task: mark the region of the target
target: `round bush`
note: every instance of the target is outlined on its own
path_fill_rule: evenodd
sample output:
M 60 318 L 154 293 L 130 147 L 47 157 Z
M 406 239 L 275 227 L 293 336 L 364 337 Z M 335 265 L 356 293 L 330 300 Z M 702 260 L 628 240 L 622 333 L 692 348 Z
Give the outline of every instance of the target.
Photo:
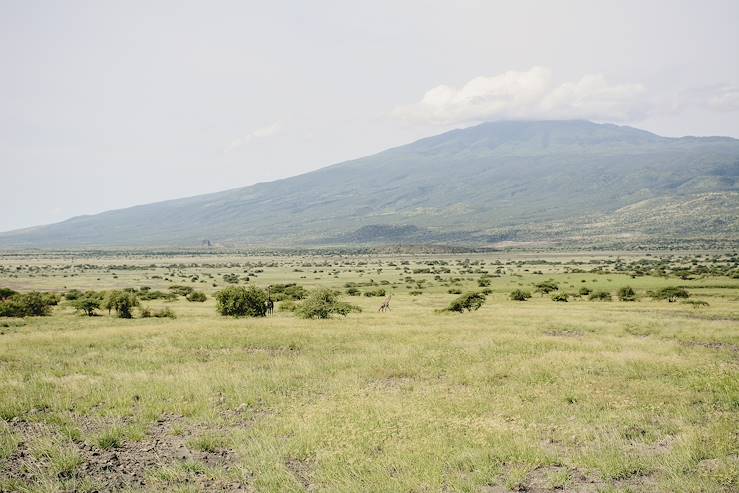
M 255 317 L 262 317 L 266 315 L 266 310 L 267 294 L 264 290 L 252 285 L 247 287 L 240 286 L 228 287 L 218 291 L 215 295 L 217 302 L 217 311 L 222 315 L 240 317 L 244 316 Z

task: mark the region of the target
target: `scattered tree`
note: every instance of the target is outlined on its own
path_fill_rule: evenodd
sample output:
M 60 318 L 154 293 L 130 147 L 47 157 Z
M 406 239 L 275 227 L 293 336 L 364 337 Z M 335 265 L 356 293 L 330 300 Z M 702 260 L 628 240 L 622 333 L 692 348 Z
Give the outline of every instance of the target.
M 650 293 L 652 298 L 658 300 L 666 300 L 669 302 L 674 302 L 681 298 L 685 299 L 689 298 L 690 294 L 686 289 L 678 287 L 666 287 Z
M 101 306 L 101 307 L 108 310 L 109 315 L 112 309 L 116 311 L 118 318 L 123 318 L 128 319 L 132 318 L 132 314 L 131 310 L 135 307 L 139 305 L 139 301 L 135 293 L 124 290 L 115 290 L 107 292 Z
M 200 291 L 193 291 L 186 296 L 186 299 L 191 302 L 204 302 L 208 299 L 205 293 Z
M 361 312 L 361 308 L 355 305 L 345 302 L 340 301 L 336 292 L 330 289 L 324 288 L 320 288 L 311 292 L 307 298 L 299 305 L 295 311 L 296 315 L 301 318 L 312 319 L 328 319 L 334 314 L 345 316 L 352 312 Z
M 598 291 L 594 291 L 590 294 L 589 299 L 591 301 L 609 301 L 613 300 L 611 294 L 607 291 L 600 290 Z
M 252 317 L 261 317 L 266 316 L 267 309 L 266 304 L 268 298 L 265 290 L 252 285 L 246 287 L 240 286 L 227 287 L 216 293 L 215 297 L 217 301 L 217 310 L 221 315 L 228 316 L 241 317 L 245 316 Z
M 511 300 L 518 301 L 525 301 L 531 298 L 531 293 L 528 291 L 523 290 L 519 289 L 516 289 L 511 292 L 509 296 Z
M 620 288 L 617 292 L 617 296 L 620 301 L 636 301 L 637 298 L 635 290 L 629 286 L 625 286 Z
M 465 311 L 474 311 L 479 309 L 486 301 L 486 296 L 481 292 L 473 292 L 475 291 L 463 294 L 452 301 L 449 305 L 446 310 L 461 313 Z

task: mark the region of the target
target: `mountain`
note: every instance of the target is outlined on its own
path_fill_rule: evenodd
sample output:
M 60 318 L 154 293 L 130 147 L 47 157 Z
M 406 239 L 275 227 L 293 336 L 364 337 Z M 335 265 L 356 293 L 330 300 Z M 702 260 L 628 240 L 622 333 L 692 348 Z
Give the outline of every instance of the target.
M 739 140 L 726 137 L 663 137 L 635 128 L 582 121 L 489 122 L 469 128 L 454 130 L 375 154 L 294 177 L 221 192 L 78 217 L 63 222 L 0 234 L 0 248 L 27 247 L 157 246 L 201 246 L 205 240 L 217 245 L 270 245 L 429 242 L 484 244 L 504 240 L 520 241 L 557 237 L 577 239 L 598 236 L 664 238 L 739 238 Z

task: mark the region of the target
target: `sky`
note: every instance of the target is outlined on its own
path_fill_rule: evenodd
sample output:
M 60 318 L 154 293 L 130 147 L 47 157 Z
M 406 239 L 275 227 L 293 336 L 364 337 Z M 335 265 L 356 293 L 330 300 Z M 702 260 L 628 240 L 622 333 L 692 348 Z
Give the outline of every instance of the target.
M 491 120 L 581 118 L 636 126 L 665 136 L 702 135 L 739 136 L 739 1 L 722 1 L 476 1 L 468 0 L 320 1 L 75 1 L 0 0 L 0 211 L 0 231 L 56 222 L 75 216 L 228 189 L 291 176 L 407 143 L 422 137 Z

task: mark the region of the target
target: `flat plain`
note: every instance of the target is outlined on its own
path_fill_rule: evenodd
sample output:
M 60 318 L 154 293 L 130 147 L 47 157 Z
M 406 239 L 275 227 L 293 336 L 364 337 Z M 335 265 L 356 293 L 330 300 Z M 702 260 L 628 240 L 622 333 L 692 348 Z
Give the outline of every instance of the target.
M 295 491 L 376 492 L 631 491 L 738 491 L 739 483 L 739 257 L 736 252 L 562 252 L 412 255 L 260 255 L 129 252 L 59 252 L 0 256 L 0 285 L 20 292 L 124 289 L 168 292 L 172 285 L 190 286 L 207 294 L 206 302 L 150 300 L 140 302 L 155 311 L 168 306 L 177 318 L 147 318 L 119 319 L 100 309 L 94 318 L 76 312 L 63 297 L 50 316 L 0 319 L 0 491 Z M 363 311 L 327 320 L 303 320 L 277 306 L 274 315 L 262 318 L 234 318 L 217 315 L 213 293 L 227 286 L 254 284 L 261 287 L 289 284 L 336 289 Z M 487 290 L 487 301 L 479 310 L 461 313 L 441 312 L 460 293 Z M 655 299 L 648 293 L 670 286 L 686 288 L 691 298 L 671 302 Z M 390 312 L 377 312 L 385 296 L 364 296 L 367 290 L 392 294 Z M 559 287 L 552 293 L 536 293 L 535 284 L 551 279 Z M 635 290 L 637 301 L 619 301 L 617 291 L 628 285 Z M 512 301 L 508 294 L 515 289 L 532 291 L 529 301 Z M 590 301 L 586 290 L 609 292 L 612 301 Z M 568 302 L 552 301 L 553 293 L 569 293 Z

